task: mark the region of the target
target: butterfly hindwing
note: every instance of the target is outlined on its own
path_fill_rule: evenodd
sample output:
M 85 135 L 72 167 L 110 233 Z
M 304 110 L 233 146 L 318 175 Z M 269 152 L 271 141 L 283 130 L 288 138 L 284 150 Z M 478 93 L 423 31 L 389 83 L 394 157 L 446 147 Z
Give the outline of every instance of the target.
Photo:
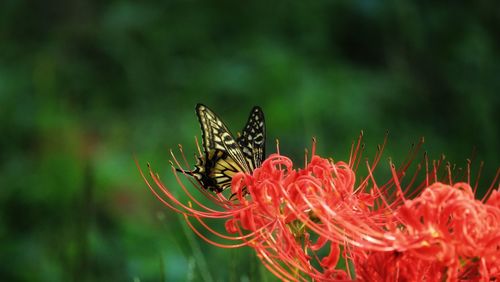
M 225 152 L 218 150 L 211 150 L 207 156 L 198 158 L 198 162 L 194 170 L 188 173 L 192 175 L 200 181 L 203 187 L 212 191 L 221 192 L 226 188 L 230 187 L 232 178 L 234 174 L 242 170 L 242 168 L 230 158 L 228 156 Z
M 199 158 L 194 170 L 187 173 L 194 176 L 201 183 L 204 188 L 217 192 L 221 192 L 225 189 L 230 187 L 232 178 L 236 173 L 241 172 L 251 173 L 256 168 L 260 166 L 262 162 L 264 154 L 265 131 L 264 116 L 260 107 L 254 107 L 240 137 L 235 140 L 226 126 L 218 116 L 204 105 L 199 104 L 195 107 L 202 131 L 202 142 L 204 155 Z

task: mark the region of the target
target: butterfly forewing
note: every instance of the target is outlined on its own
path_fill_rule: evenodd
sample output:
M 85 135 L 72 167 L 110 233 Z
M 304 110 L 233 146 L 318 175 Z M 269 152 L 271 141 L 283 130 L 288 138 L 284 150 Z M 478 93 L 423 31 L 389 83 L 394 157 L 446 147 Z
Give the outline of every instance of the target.
M 236 162 L 242 171 L 248 172 L 252 171 L 248 164 L 244 155 L 239 146 L 221 119 L 216 116 L 213 112 L 204 105 L 198 104 L 197 107 L 197 113 L 202 129 L 203 146 L 204 148 L 206 157 L 208 158 L 208 153 L 214 150 L 219 150 L 227 153 L 228 156 Z
M 241 149 L 246 159 L 252 170 L 256 168 L 261 166 L 265 152 L 265 123 L 263 111 L 260 107 L 254 107 L 251 112 L 248 120 L 240 136 L 237 140 L 237 142 Z

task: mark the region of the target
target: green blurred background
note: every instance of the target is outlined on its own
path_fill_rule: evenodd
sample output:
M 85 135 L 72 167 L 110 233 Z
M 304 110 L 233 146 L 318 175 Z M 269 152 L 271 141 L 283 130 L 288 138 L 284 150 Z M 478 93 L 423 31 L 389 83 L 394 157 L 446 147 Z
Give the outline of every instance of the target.
M 348 155 L 351 142 L 364 129 L 367 156 L 373 156 L 377 144 L 382 142 L 386 130 L 391 131 L 386 153 L 397 162 L 403 160 L 412 142 L 426 136 L 425 148 L 434 159 L 444 152 L 449 160 L 463 167 L 475 146 L 478 160 L 486 161 L 480 187 L 488 187 L 499 165 L 500 47 L 500 8 L 497 1 L 471 1 L 467 4 L 420 1 L 418 5 L 410 1 L 205 1 L 26 1 L 4 0 L 0 4 L 0 240 L 0 281 L 248 281 L 275 280 L 259 264 L 250 249 L 222 250 L 208 244 L 187 232 L 179 217 L 165 208 L 154 198 L 141 179 L 134 163 L 134 154 L 144 168 L 148 160 L 172 190 L 179 189 L 168 167 L 168 149 L 183 143 L 189 158 L 194 152 L 194 136 L 200 134 L 194 111 L 195 103 L 203 102 L 219 114 L 234 132 L 241 129 L 252 106 L 259 105 L 265 110 L 268 132 L 268 153 L 274 152 L 274 139 L 279 137 L 282 153 L 293 158 L 298 167 L 303 163 L 303 149 L 310 146 L 312 135 L 318 138 L 318 154 L 344 160 Z

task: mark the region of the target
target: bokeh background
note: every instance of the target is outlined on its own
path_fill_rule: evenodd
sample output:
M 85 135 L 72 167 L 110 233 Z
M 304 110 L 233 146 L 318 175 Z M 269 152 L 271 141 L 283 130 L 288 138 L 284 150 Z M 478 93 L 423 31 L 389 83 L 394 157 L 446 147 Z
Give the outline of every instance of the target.
M 0 281 L 275 281 L 248 249 L 222 250 L 208 244 L 191 234 L 177 215 L 164 208 L 152 195 L 141 179 L 134 161 L 134 155 L 144 169 L 148 161 L 174 191 L 177 187 L 169 166 L 168 150 L 182 143 L 190 158 L 194 151 L 194 136 L 201 135 L 193 109 L 196 103 L 204 103 L 220 115 L 234 133 L 241 129 L 252 106 L 259 105 L 265 110 L 268 132 L 268 153 L 274 152 L 274 139 L 279 138 L 282 153 L 293 158 L 298 167 L 302 164 L 304 148 L 310 147 L 312 135 L 318 138 L 318 154 L 339 159 L 347 159 L 351 142 L 364 129 L 367 156 L 373 156 L 386 131 L 390 132 L 386 156 L 398 162 L 404 159 L 411 144 L 422 136 L 426 138 L 425 149 L 433 159 L 444 153 L 449 161 L 463 167 L 472 154 L 486 163 L 479 183 L 482 190 L 489 186 L 499 165 L 500 18 L 498 1 L 462 1 L 450 3 L 430 1 L 296 1 L 90 1 L 74 0 L 24 1 L 2 0 L 0 8 Z

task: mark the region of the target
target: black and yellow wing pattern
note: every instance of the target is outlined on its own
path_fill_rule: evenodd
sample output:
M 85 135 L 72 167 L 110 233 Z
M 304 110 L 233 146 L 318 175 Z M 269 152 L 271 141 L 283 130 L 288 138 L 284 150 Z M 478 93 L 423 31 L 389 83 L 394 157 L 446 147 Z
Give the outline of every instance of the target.
M 203 104 L 196 105 L 196 112 L 202 131 L 202 142 L 204 153 L 198 160 L 193 171 L 186 171 L 198 180 L 204 188 L 217 192 L 221 192 L 230 187 L 232 178 L 236 173 L 241 172 L 251 173 L 253 170 L 261 165 L 265 154 L 265 122 L 263 112 L 261 108 L 256 106 L 252 110 L 248 120 L 240 136 L 236 140 L 232 135 L 227 127 L 217 115 Z
M 265 153 L 265 122 L 263 112 L 261 108 L 256 106 L 252 110 L 246 125 L 243 130 L 241 136 L 236 140 L 251 167 L 251 170 L 261 166 Z

